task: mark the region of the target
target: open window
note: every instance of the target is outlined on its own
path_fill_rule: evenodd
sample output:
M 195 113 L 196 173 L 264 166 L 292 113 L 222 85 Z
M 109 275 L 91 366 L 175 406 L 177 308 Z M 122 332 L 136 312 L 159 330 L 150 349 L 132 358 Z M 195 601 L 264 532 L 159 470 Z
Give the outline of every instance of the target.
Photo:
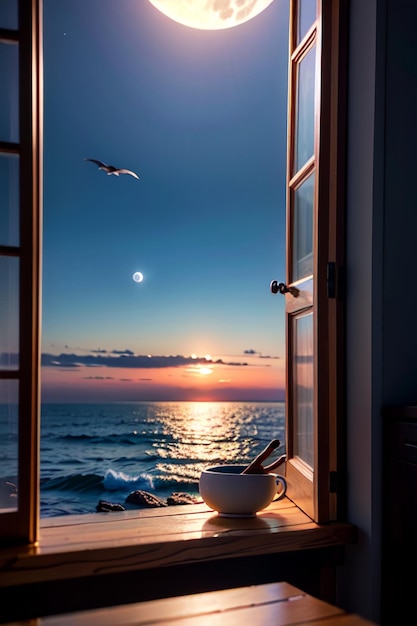
M 343 469 L 344 465 L 343 428 L 344 409 L 343 358 L 343 279 L 344 125 L 344 90 L 346 55 L 347 2 L 343 0 L 291 0 L 290 23 L 287 194 L 287 281 L 279 286 L 286 299 L 287 365 L 287 464 L 288 496 L 315 521 L 322 522 L 343 517 Z M 0 433 L 12 474 L 18 477 L 19 490 L 12 507 L 0 506 L 0 539 L 31 543 L 36 541 L 39 518 L 39 448 L 40 408 L 39 404 L 41 220 L 42 191 L 42 0 L 16 0 L 8 4 L 10 12 L 0 17 L 0 79 L 5 86 L 0 95 L 0 288 L 2 295 L 0 306 L 1 331 L 0 336 Z M 17 362 L 10 362 L 6 356 L 12 353 L 19 354 Z
M 0 113 L 0 321 L 0 433 L 3 470 L 7 475 L 1 486 L 1 492 L 3 505 L 0 509 L 1 540 L 15 540 L 31 543 L 37 539 L 39 484 L 39 361 L 40 273 L 41 168 L 42 160 L 42 90 L 41 2 L 37 0 L 16 0 L 5 4 L 0 14 Z
M 345 119 L 343 82 L 346 78 L 346 2 L 319 0 L 292 0 L 290 13 L 288 115 L 286 283 L 272 285 L 286 297 L 287 379 L 286 433 L 288 496 L 317 523 L 336 519 L 341 515 L 344 458 L 342 429 L 344 412 L 343 391 L 343 270 L 344 132 Z

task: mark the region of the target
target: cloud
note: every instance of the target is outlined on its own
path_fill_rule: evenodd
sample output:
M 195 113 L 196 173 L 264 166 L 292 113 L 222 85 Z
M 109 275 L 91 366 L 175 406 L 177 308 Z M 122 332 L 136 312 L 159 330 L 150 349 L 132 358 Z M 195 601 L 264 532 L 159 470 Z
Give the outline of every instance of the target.
M 239 367 L 246 367 L 250 364 L 244 360 L 239 360 L 238 357 L 228 358 L 209 359 L 206 355 L 201 357 L 195 356 L 172 355 L 152 356 L 148 354 L 144 355 L 137 355 L 130 349 L 106 351 L 101 349 L 92 350 L 89 354 L 69 353 L 63 352 L 59 354 L 43 353 L 41 357 L 41 367 L 56 368 L 68 371 L 76 371 L 83 367 L 90 368 L 104 367 L 113 368 L 126 368 L 147 370 L 152 369 L 163 369 L 179 367 L 195 367 L 200 364 L 205 366 L 209 364 L 227 366 L 232 368 Z M 0 367 L 18 367 L 19 359 L 16 353 L 1 352 L 0 357 Z M 262 356 L 253 349 L 245 350 L 245 354 L 258 354 L 260 359 L 278 359 L 281 357 L 271 356 Z M 298 356 L 298 363 L 309 362 L 309 358 Z M 101 377 L 89 376 L 88 379 L 101 379 Z M 262 367 L 271 367 L 266 362 Z
M 261 359 L 279 359 L 280 357 L 268 355 L 262 355 L 262 353 L 253 349 L 247 349 L 245 350 L 244 350 L 243 354 L 248 355 L 259 355 L 257 356 Z
M 228 362 L 218 361 L 216 362 L 220 362 L 225 365 L 234 366 L 246 366 L 249 364 L 246 362 L 241 363 L 237 362 Z
M 114 378 L 110 376 L 87 376 L 83 378 L 86 380 L 114 380 Z
M 125 355 L 134 356 L 135 354 L 134 352 L 128 349 L 124 350 L 114 350 L 110 353 L 112 354 L 117 355 Z
M 86 349 L 78 347 L 72 347 L 65 345 L 65 350 L 80 350 L 85 353 L 100 354 L 104 355 L 105 354 L 123 355 L 124 354 L 133 356 L 135 354 L 132 350 L 128 349 L 122 350 L 112 350 L 110 353 L 108 350 L 99 348 L 95 349 Z M 51 344 L 52 348 L 54 344 Z
M 205 356 L 200 357 L 177 355 L 161 356 L 137 355 L 129 349 L 108 351 L 99 349 L 87 354 L 65 353 L 55 354 L 45 353 L 41 354 L 41 367 L 68 369 L 78 369 L 82 367 L 100 367 L 143 369 L 163 369 L 175 367 L 194 366 L 201 364 L 208 364 L 235 367 L 245 367 L 249 365 L 247 361 L 240 361 L 235 358 L 232 360 L 221 358 L 215 360 L 209 359 Z M 17 354 L 2 352 L 0 356 L 0 367 L 18 367 L 19 359 Z M 262 359 L 277 359 L 280 357 L 261 356 Z
M 174 367 L 193 366 L 197 364 L 202 364 L 207 365 L 208 363 L 238 367 L 247 366 L 248 362 L 243 362 L 233 361 L 229 362 L 219 359 L 212 361 L 205 357 L 187 357 L 180 355 L 160 356 L 136 355 L 130 351 L 119 351 L 113 350 L 111 354 L 93 354 L 85 355 L 62 353 L 58 355 L 54 355 L 46 353 L 41 354 L 41 363 L 42 367 L 65 368 L 88 367 L 104 367 L 121 368 L 144 369 L 161 369 Z

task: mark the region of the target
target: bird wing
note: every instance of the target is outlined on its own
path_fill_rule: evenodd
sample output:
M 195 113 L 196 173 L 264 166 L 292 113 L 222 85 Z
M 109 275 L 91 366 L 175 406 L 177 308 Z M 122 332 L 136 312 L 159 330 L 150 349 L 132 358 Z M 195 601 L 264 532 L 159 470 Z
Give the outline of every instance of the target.
M 128 174 L 139 180 L 139 176 L 134 172 L 130 170 L 122 168 L 115 170 L 120 174 Z
M 100 167 L 108 167 L 107 164 L 104 163 L 98 160 L 89 158 L 85 158 L 84 160 L 92 162 L 96 164 Z
M 104 170 L 109 174 L 113 174 L 117 176 L 120 174 L 128 174 L 132 176 L 137 179 L 140 177 L 134 172 L 130 170 L 122 168 L 117 168 L 113 166 L 105 164 L 105 163 L 98 160 L 89 158 L 85 158 L 84 160 L 89 161 L 94 163 Z

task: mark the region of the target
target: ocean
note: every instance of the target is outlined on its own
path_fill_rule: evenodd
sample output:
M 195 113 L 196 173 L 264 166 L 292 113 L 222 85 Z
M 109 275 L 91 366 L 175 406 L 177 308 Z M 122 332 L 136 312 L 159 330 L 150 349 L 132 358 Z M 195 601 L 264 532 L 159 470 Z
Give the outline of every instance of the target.
M 43 404 L 41 413 L 40 512 L 41 518 L 96 512 L 100 500 L 122 505 L 127 509 L 135 507 L 124 502 L 132 491 L 143 490 L 164 499 L 176 492 L 183 492 L 198 497 L 198 481 L 201 470 L 210 465 L 225 463 L 247 464 L 273 439 L 279 439 L 281 444 L 269 461 L 284 453 L 285 437 L 285 404 L 281 402 L 274 403 L 192 402 L 130 402 L 105 404 Z

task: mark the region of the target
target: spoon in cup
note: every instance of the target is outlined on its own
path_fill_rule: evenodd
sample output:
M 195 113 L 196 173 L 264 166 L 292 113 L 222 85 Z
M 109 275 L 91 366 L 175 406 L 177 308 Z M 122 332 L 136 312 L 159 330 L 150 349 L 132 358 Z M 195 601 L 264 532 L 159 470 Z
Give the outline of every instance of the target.
M 266 466 L 262 466 L 262 462 L 266 460 L 275 449 L 279 447 L 280 443 L 279 439 L 274 439 L 266 446 L 264 450 L 259 453 L 256 457 L 240 474 L 259 474 L 268 473 L 277 468 L 281 465 L 286 461 L 286 454 L 281 455 L 278 459 Z

